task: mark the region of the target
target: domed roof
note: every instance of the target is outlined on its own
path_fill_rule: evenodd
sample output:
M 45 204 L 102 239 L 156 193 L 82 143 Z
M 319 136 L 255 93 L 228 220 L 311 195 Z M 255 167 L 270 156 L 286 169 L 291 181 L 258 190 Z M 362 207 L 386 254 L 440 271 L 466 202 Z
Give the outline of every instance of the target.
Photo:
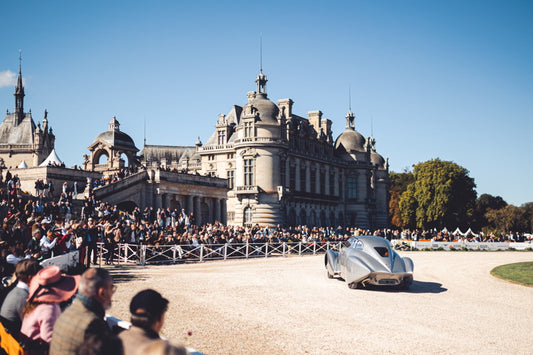
M 258 112 L 260 120 L 265 123 L 278 123 L 277 119 L 279 112 L 279 108 L 272 101 L 268 99 L 266 93 L 257 93 L 254 98 L 249 101 L 249 104 L 255 108 Z
M 96 137 L 93 143 L 94 144 L 99 141 L 101 141 L 109 145 L 114 147 L 119 148 L 138 151 L 132 138 L 127 134 L 119 130 L 120 125 L 115 116 L 109 124 L 109 130 L 101 133 Z
M 95 142 L 99 140 L 107 143 L 112 146 L 124 148 L 137 149 L 132 138 L 124 132 L 118 131 L 106 131 L 101 133 L 96 137 Z
M 377 165 L 378 167 L 383 168 L 385 164 L 385 160 L 381 155 L 374 151 L 372 151 L 371 154 L 371 162 L 373 165 Z
M 341 144 L 347 152 L 354 151 L 358 151 L 363 152 L 365 151 L 364 146 L 365 142 L 365 138 L 358 132 L 351 128 L 347 128 L 337 139 L 335 143 L 335 149 L 339 149 Z

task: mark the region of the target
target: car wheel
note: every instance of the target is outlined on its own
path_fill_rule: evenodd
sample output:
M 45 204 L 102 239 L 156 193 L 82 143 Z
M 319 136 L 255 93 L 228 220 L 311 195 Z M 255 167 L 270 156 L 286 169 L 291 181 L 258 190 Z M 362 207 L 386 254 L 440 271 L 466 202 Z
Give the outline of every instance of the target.
M 351 282 L 353 283 L 349 283 L 348 286 L 351 289 L 356 289 L 360 288 L 360 283 L 356 282 Z
M 411 284 L 412 284 L 413 278 L 412 276 L 408 277 L 405 277 L 402 281 L 400 285 L 400 289 L 403 290 L 408 290 Z

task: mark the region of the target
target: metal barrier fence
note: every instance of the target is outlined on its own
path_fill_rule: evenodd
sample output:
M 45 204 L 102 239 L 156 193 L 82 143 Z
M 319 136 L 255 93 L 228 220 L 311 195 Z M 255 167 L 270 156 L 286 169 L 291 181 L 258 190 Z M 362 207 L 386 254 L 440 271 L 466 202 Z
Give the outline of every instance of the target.
M 484 250 L 488 251 L 503 250 L 529 250 L 533 249 L 533 244 L 530 242 L 459 242 L 444 242 L 422 241 L 400 240 L 392 240 L 391 243 L 393 247 L 399 246 L 414 250 L 431 250 Z
M 187 262 L 199 262 L 210 260 L 244 259 L 264 257 L 285 257 L 291 255 L 313 255 L 324 253 L 328 250 L 333 249 L 338 250 L 340 246 L 341 242 L 304 242 L 291 243 L 251 243 L 201 244 L 197 246 L 189 245 L 167 245 L 153 246 L 129 244 L 117 244 L 113 251 L 113 257 L 108 259 L 108 253 L 111 251 L 102 243 L 98 244 L 100 265 L 106 260 L 116 263 L 134 263 L 143 265 L 148 264 L 180 263 Z

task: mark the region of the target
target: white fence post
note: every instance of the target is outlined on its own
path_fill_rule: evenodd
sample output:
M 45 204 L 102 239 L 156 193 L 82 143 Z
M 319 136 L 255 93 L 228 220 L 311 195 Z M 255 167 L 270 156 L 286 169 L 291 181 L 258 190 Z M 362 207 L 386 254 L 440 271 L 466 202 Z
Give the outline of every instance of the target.
M 203 260 L 203 254 L 204 248 L 204 244 L 201 244 L 200 247 L 200 254 L 199 261 L 202 262 Z
M 249 244 L 247 240 L 246 242 L 245 249 L 246 247 L 245 258 L 248 259 L 249 257 Z
M 224 245 L 224 260 L 227 260 L 227 249 L 228 245 L 226 242 Z

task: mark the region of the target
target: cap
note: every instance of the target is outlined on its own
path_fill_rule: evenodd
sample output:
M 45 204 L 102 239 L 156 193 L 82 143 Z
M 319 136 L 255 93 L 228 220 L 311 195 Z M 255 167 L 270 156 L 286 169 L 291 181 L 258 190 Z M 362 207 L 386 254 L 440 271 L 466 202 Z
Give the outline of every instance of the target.
M 167 299 L 163 298 L 161 294 L 154 290 L 150 289 L 146 289 L 136 294 L 132 299 L 130 305 L 130 311 L 132 315 L 155 317 L 160 316 L 167 309 L 169 301 Z

